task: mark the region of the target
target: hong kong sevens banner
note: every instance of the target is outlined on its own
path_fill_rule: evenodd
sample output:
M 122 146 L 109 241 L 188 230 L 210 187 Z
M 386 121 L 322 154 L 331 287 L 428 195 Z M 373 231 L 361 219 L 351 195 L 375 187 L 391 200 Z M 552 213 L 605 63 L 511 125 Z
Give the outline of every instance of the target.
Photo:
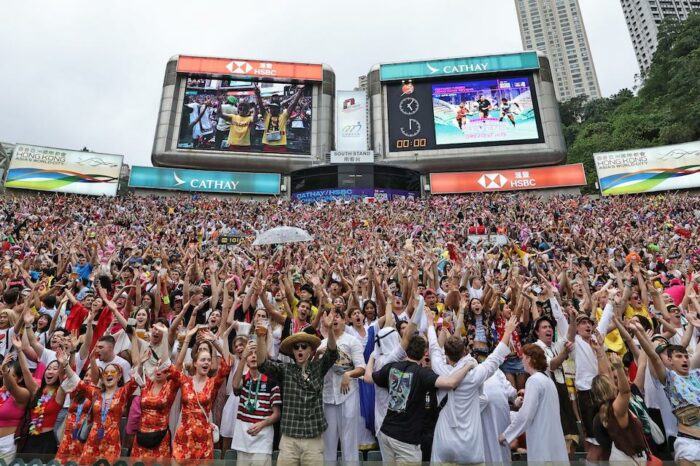
M 115 196 L 117 191 L 123 156 L 25 145 L 17 145 L 13 152 L 5 183 L 5 187 L 80 194 Z
M 616 152 L 610 152 L 594 154 L 595 162 L 602 195 L 612 195 L 651 192 L 695 188 L 700 186 L 700 141 L 690 143 Z

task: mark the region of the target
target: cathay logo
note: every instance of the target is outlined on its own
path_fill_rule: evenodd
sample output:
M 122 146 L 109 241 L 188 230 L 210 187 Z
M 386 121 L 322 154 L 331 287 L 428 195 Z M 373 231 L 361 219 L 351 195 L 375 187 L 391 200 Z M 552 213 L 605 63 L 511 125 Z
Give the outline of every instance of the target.
M 444 65 L 442 68 L 437 68 L 429 63 L 425 63 L 431 75 L 440 72 L 440 74 L 454 74 L 475 73 L 488 71 L 489 63 L 453 63 Z
M 213 190 L 220 191 L 236 191 L 240 182 L 241 181 L 227 180 L 201 179 L 193 178 L 187 181 L 181 179 L 174 171 L 173 174 L 175 182 L 174 187 L 179 187 L 183 185 L 187 185 L 187 187 L 196 190 L 200 190 L 209 191 Z M 183 189 L 188 189 L 186 188 L 180 188 Z

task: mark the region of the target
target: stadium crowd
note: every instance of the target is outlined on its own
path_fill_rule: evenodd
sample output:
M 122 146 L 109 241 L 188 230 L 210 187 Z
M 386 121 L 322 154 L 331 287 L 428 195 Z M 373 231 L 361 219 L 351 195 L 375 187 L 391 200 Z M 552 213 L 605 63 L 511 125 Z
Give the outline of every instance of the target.
M 588 460 L 635 461 L 674 459 L 684 465 L 700 461 L 700 302 L 698 286 L 700 275 L 700 202 L 688 193 L 605 198 L 573 197 L 542 198 L 523 193 L 468 195 L 375 203 L 339 201 L 305 205 L 277 199 L 257 202 L 196 196 L 96 198 L 63 195 L 5 196 L 0 199 L 3 259 L 0 280 L 0 354 L 3 358 L 0 394 L 0 457 L 8 462 L 17 455 L 55 455 L 57 460 L 89 464 L 98 459 L 116 460 L 125 448 L 142 461 L 170 459 L 183 463 L 213 458 L 214 450 L 235 450 L 239 464 L 271 464 L 273 450 L 279 450 L 278 465 L 359 460 L 358 451 L 380 450 L 384 462 L 482 463 L 510 461 L 512 452 L 527 452 L 527 460 L 565 462 L 584 449 Z M 251 244 L 256 233 L 282 224 L 303 228 L 315 238 L 310 242 L 258 247 Z

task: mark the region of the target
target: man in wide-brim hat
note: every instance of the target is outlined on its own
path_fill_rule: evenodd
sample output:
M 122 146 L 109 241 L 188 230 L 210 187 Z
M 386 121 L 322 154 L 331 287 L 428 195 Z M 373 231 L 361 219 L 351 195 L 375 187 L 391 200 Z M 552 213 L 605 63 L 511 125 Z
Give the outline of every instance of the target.
M 280 352 L 292 356 L 294 364 L 267 360 L 267 326 L 257 326 L 256 331 L 258 339 L 256 351 L 259 371 L 276 379 L 282 387 L 284 396 L 282 407 L 280 451 L 277 463 L 282 466 L 293 465 L 322 464 L 324 445 L 322 435 L 328 425 L 324 415 L 322 394 L 325 375 L 334 364 L 338 357 L 334 332 L 329 332 L 326 350 L 321 358 L 311 360 L 321 341 L 317 336 L 303 332 L 296 333 L 286 338 L 281 344 Z M 334 311 L 324 314 L 325 323 L 329 328 L 333 325 Z

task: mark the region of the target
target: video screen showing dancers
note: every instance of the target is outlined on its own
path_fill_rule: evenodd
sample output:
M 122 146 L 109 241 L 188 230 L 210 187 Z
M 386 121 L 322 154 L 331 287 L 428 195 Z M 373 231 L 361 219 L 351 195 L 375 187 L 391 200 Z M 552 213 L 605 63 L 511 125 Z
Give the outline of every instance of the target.
M 535 140 L 540 137 L 537 122 L 537 113 L 533 101 L 530 77 L 514 77 L 473 81 L 433 84 L 432 91 L 435 132 L 437 145 L 467 144 L 527 140 Z
M 177 148 L 182 149 L 211 150 L 211 151 L 311 154 L 312 103 L 312 85 L 306 85 L 196 78 L 187 78 Z

